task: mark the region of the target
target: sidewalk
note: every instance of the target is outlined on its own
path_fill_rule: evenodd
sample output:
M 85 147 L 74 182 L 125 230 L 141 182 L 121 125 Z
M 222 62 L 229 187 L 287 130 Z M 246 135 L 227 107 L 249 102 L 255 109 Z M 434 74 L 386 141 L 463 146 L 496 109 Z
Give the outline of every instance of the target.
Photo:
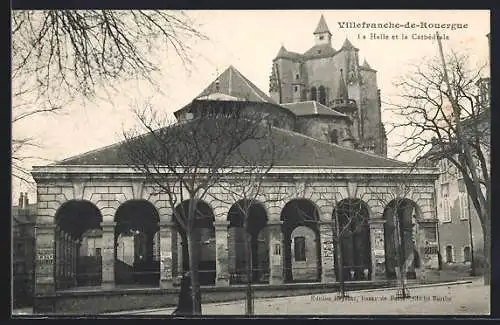
M 490 288 L 482 284 L 483 279 L 477 279 L 473 281 L 459 281 L 447 283 L 418 286 L 409 286 L 411 298 L 404 300 L 395 299 L 396 289 L 372 289 L 348 292 L 349 299 L 339 300 L 336 293 L 316 294 L 288 297 L 255 299 L 254 307 L 256 315 L 488 315 L 490 311 Z M 203 315 L 245 315 L 245 302 L 240 300 L 231 302 L 206 304 L 202 305 Z M 131 311 L 103 314 L 106 315 L 171 315 L 175 307 L 161 309 Z

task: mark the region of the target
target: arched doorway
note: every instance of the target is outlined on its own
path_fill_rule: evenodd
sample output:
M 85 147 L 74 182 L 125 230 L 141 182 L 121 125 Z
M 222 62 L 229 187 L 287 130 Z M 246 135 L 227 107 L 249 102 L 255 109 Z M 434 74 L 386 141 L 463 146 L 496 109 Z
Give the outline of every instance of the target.
M 215 217 L 212 208 L 204 201 L 198 200 L 195 205 L 195 217 L 193 225 L 193 241 L 196 246 L 192 250 L 195 254 L 195 259 L 198 265 L 199 281 L 201 285 L 215 285 L 216 270 L 215 227 L 214 228 Z M 188 220 L 190 200 L 186 200 L 176 206 L 175 213 L 172 217 L 172 221 L 177 232 L 177 240 L 173 242 L 172 252 L 177 252 L 176 260 L 182 265 L 182 272 L 186 271 L 190 269 L 189 262 L 189 253 L 187 235 L 182 225 Z M 178 217 L 184 222 L 179 223 Z
M 369 214 L 368 205 L 363 201 L 359 199 L 344 199 L 338 203 L 333 216 L 336 221 L 336 227 L 335 231 L 339 237 L 338 243 L 341 254 L 342 265 L 343 269 L 342 273 L 344 280 L 351 281 L 370 280 L 372 271 L 370 235 L 368 222 L 369 218 Z M 338 262 L 339 258 L 337 250 L 334 255 L 336 264 L 335 271 L 338 280 L 340 275 Z
M 250 202 L 247 200 L 241 200 L 232 205 L 228 213 L 228 235 L 230 284 L 246 283 L 247 277 L 247 268 L 248 258 L 251 257 L 252 273 L 252 283 L 264 283 L 268 282 L 269 274 L 269 251 L 268 253 L 269 242 L 266 225 L 268 220 L 266 211 L 263 205 L 258 202 Z M 250 255 L 248 255 L 246 246 L 247 235 L 250 236 Z M 248 219 L 247 227 L 245 232 L 245 215 Z
M 418 251 L 417 238 L 418 226 L 417 222 L 419 211 L 417 204 L 411 200 L 404 198 L 392 200 L 386 207 L 383 215 L 386 221 L 384 225 L 385 259 L 387 277 L 390 279 L 396 279 L 396 268 L 401 267 L 405 270 L 407 279 L 415 279 L 416 275 L 415 268 L 420 267 L 420 257 Z
M 321 276 L 321 262 L 319 229 L 318 225 L 319 217 L 319 212 L 315 204 L 306 199 L 295 199 L 288 202 L 282 210 L 280 218 L 283 223 L 282 227 L 284 244 L 284 278 L 285 282 L 302 282 L 319 281 Z
M 55 220 L 57 227 L 55 235 L 56 256 L 55 275 L 55 282 L 56 290 L 64 289 L 79 286 L 100 286 L 102 279 L 102 259 L 101 255 L 102 245 L 102 227 L 101 229 L 102 216 L 99 210 L 95 205 L 88 201 L 71 200 L 63 204 L 58 210 L 55 215 Z
M 160 270 L 158 242 L 159 220 L 159 216 L 155 207 L 149 202 L 145 200 L 132 200 L 124 203 L 116 210 L 115 219 L 116 224 L 115 229 L 115 283 L 118 285 L 158 286 Z

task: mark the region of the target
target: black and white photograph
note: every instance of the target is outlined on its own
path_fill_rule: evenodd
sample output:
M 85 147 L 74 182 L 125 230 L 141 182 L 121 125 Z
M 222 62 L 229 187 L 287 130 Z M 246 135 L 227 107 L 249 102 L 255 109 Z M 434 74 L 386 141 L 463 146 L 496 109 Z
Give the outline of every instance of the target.
M 207 316 L 278 317 L 401 316 L 489 316 L 491 268 L 490 95 L 490 10 L 200 10 L 16 9 L 11 11 L 11 318 L 60 316 L 196 318 Z

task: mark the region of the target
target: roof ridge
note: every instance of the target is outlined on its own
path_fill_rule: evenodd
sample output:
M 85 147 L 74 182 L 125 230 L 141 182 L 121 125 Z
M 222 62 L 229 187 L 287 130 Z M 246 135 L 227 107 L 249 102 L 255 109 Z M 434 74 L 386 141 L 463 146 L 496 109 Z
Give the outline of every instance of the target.
M 368 155 L 377 158 L 406 165 L 408 163 L 401 161 L 381 156 L 371 153 L 368 152 L 342 146 L 338 144 L 322 141 L 304 134 L 296 132 L 291 130 L 284 129 L 277 127 L 273 126 L 271 127 L 280 130 L 284 131 L 283 132 L 295 135 L 312 140 L 316 142 L 324 144 L 331 147 L 338 148 L 342 150 L 355 152 Z

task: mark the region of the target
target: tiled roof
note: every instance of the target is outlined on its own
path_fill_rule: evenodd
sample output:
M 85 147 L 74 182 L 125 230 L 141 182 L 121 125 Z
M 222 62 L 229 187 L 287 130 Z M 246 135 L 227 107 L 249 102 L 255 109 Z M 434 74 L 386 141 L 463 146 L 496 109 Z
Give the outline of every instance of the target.
M 353 46 L 351 42 L 346 38 L 341 48 L 341 49 L 345 49 L 348 50 L 352 49 L 359 50 L 354 46 Z
M 250 101 L 259 102 L 267 102 L 276 104 L 276 102 L 267 95 L 244 76 L 235 68 L 231 65 L 215 80 L 198 95 L 197 98 L 206 96 L 212 93 L 220 93 Z
M 334 56 L 337 52 L 328 44 L 322 44 L 320 45 L 316 45 L 311 48 L 303 54 L 303 55 L 305 59 L 316 58 L 321 58 Z
M 389 159 L 376 155 L 320 141 L 302 134 L 274 127 L 271 134 L 272 138 L 272 143 L 267 139 L 254 139 L 248 140 L 239 146 L 238 155 L 230 159 L 230 163 L 234 165 L 241 165 L 246 163 L 241 160 L 241 156 L 248 157 L 261 157 L 259 150 L 270 144 L 279 144 L 280 152 L 273 164 L 277 166 L 327 166 L 358 167 L 402 167 L 407 165 L 402 162 Z M 58 162 L 57 165 L 126 165 L 129 160 L 128 156 L 124 143 L 117 143 L 117 144 L 93 151 Z M 151 135 L 147 134 L 142 136 L 141 140 L 152 144 L 154 139 Z M 187 126 L 195 121 L 189 121 L 178 126 L 180 127 Z M 210 119 L 206 119 L 206 123 L 211 123 Z M 254 160 L 253 163 L 259 163 Z
M 288 109 L 297 116 L 310 115 L 321 115 L 334 116 L 342 118 L 348 118 L 348 116 L 344 114 L 330 108 L 318 102 L 314 101 L 303 101 L 305 102 L 286 103 L 280 105 Z
M 325 19 L 323 15 L 321 15 L 320 20 L 313 34 L 316 34 L 323 33 L 327 32 L 331 34 L 327 25 Z
M 224 94 L 225 93 L 210 93 L 210 94 L 203 96 L 197 97 L 196 100 L 203 100 L 222 101 L 244 101 L 245 99 L 232 96 Z
M 364 59 L 363 63 L 360 67 L 361 71 L 362 70 L 377 71 L 375 69 L 371 68 L 371 67 L 368 63 L 366 59 Z
M 304 59 L 303 58 L 302 54 L 294 52 L 289 51 L 283 46 L 282 45 L 279 51 L 274 60 L 276 60 L 282 58 L 297 61 L 301 61 Z

